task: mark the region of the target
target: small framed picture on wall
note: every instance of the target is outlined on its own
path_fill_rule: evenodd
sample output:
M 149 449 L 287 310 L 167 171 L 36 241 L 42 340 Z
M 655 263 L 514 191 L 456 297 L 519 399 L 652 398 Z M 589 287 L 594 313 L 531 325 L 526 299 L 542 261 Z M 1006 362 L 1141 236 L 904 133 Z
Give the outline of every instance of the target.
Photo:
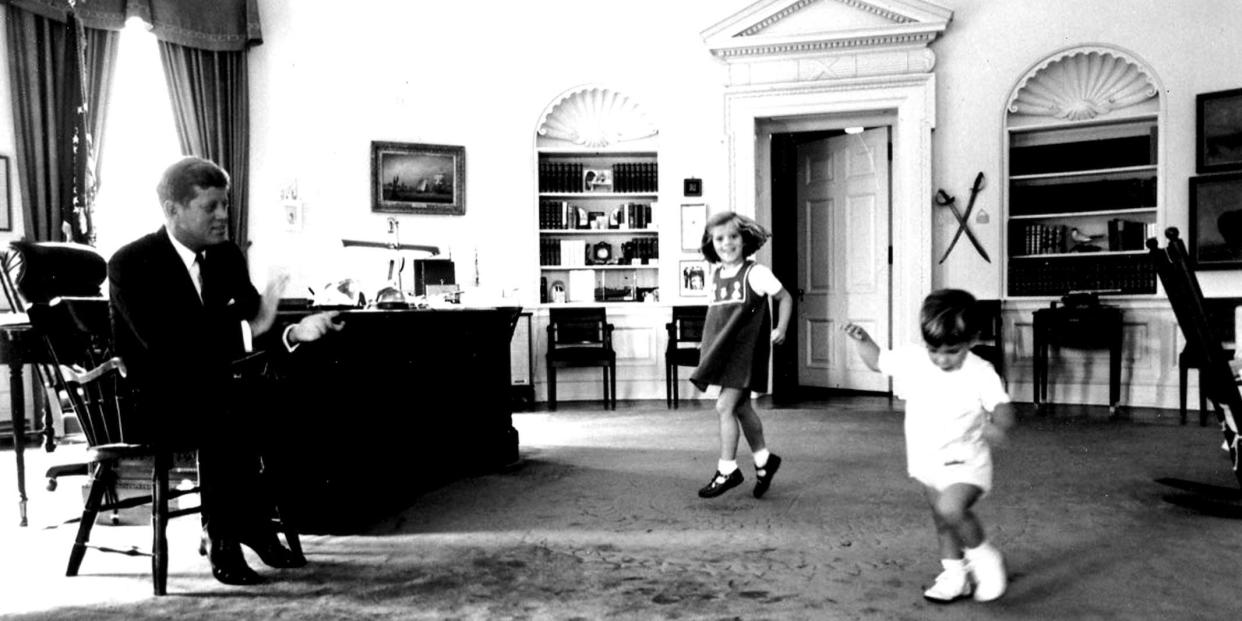
M 683 252 L 694 253 L 699 253 L 707 217 L 708 207 L 705 203 L 681 204 L 681 220 L 680 224 L 681 236 L 681 248 Z
M 1196 171 L 1201 174 L 1242 169 L 1242 89 L 1230 90 L 1197 94 L 1196 99 Z
M 691 260 L 680 262 L 681 271 L 680 275 L 681 279 L 680 294 L 685 297 L 706 296 L 706 283 L 708 266 L 707 261 Z

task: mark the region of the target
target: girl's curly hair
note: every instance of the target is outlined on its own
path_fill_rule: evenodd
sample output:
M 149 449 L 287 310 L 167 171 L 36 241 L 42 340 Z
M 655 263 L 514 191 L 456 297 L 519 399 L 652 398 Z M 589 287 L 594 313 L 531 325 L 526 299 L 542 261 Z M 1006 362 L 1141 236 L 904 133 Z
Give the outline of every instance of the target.
M 770 236 L 769 232 L 761 225 L 751 218 L 731 211 L 726 211 L 712 215 L 706 222 L 700 248 L 703 255 L 710 263 L 719 263 L 721 259 L 715 250 L 712 235 L 712 230 L 717 227 L 730 224 L 736 228 L 743 241 L 743 257 L 748 258 L 758 251 L 764 244 Z

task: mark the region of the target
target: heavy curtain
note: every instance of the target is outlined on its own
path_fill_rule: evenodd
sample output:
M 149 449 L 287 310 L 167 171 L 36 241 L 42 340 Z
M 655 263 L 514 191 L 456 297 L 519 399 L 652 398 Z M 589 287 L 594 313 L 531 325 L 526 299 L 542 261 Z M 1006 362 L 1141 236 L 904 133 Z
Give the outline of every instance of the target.
M 22 197 L 25 238 L 37 241 L 69 240 L 88 243 L 92 240 L 90 209 L 98 173 L 98 153 L 107 108 L 106 104 L 117 53 L 118 33 L 82 26 L 72 19 L 58 21 L 11 5 L 5 10 L 10 62 L 9 67 L 17 149 L 18 186 Z
M 249 130 L 247 66 L 245 52 L 201 50 L 161 40 L 159 47 L 161 59 L 172 102 L 182 152 L 212 160 L 222 166 L 231 176 L 230 237 L 245 251 L 248 247 L 248 148 Z
M 7 0 L 10 55 L 18 140 L 17 166 L 22 189 L 27 238 L 39 240 L 70 239 L 91 242 L 90 203 L 99 162 L 86 146 L 98 153 L 103 142 L 101 133 L 116 52 L 116 36 L 128 17 L 138 16 L 148 23 L 159 42 L 183 153 L 213 159 L 232 176 L 231 234 L 243 249 L 247 247 L 248 133 L 248 92 L 245 53 L 249 46 L 262 43 L 257 0 Z M 64 192 L 64 171 L 80 170 L 80 192 Z M 65 30 L 76 18 L 84 35 L 70 38 Z M 85 116 L 75 121 L 65 110 L 85 111 Z M 76 44 L 82 53 L 78 63 L 72 62 Z M 63 237 L 60 228 L 69 222 L 71 232 Z M 82 137 L 73 142 L 75 123 Z M 65 145 L 85 145 L 81 148 L 65 150 Z M 73 210 L 75 196 L 81 203 Z

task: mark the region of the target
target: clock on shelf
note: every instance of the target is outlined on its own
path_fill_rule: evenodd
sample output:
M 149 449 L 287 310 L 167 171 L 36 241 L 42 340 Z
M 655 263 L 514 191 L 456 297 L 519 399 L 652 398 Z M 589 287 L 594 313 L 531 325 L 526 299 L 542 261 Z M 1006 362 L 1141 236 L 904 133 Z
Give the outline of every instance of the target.
M 596 264 L 605 264 L 612 260 L 612 248 L 611 244 L 605 241 L 601 241 L 593 246 L 592 255 L 593 259 Z

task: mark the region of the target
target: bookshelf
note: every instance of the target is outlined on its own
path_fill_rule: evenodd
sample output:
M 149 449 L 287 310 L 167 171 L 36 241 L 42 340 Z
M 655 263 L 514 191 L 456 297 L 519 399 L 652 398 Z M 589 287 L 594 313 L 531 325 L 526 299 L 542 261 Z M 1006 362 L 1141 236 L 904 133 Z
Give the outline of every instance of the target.
M 640 302 L 654 293 L 659 286 L 658 159 L 655 151 L 591 151 L 541 148 L 538 155 L 538 219 L 542 302 Z
M 1024 78 L 1009 107 L 1006 128 L 1006 289 L 1009 297 L 1062 296 L 1079 290 L 1116 294 L 1155 294 L 1156 276 L 1144 249 L 1145 239 L 1156 236 L 1160 220 L 1159 103 L 1144 74 L 1109 49 L 1070 52 Z M 1087 88 L 1084 95 L 1053 101 L 1046 94 L 1068 92 L 1079 86 L 1073 76 L 1100 74 L 1099 66 L 1115 67 L 1120 79 L 1096 89 Z M 1080 106 L 1103 92 L 1106 105 Z M 1109 90 L 1119 88 L 1138 94 L 1127 99 Z

